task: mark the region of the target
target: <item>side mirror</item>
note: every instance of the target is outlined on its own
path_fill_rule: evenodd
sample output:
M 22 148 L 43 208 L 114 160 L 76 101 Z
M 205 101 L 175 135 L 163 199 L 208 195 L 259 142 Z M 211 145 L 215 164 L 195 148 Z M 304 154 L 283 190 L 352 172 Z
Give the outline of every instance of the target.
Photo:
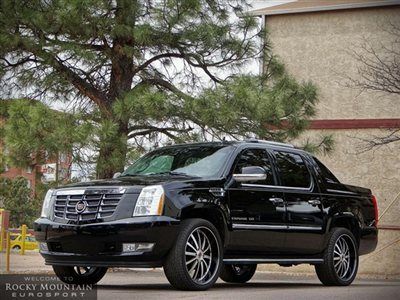
M 256 166 L 250 166 L 242 168 L 242 173 L 240 174 L 233 174 L 233 176 L 234 180 L 238 182 L 242 182 L 259 181 L 266 180 L 267 176 L 266 172 L 263 168 Z
M 115 174 L 114 172 L 113 179 L 118 178 L 121 174 L 121 172 L 116 172 Z

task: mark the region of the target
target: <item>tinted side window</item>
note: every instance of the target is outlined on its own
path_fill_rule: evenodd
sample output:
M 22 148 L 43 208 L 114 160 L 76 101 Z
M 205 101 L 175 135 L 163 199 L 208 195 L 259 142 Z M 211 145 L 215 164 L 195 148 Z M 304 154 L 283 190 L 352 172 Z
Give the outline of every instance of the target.
M 340 183 L 339 181 L 328 168 L 317 159 L 318 158 L 313 157 L 313 158 L 316 163 L 321 174 L 321 175 L 326 183 Z
M 306 188 L 310 186 L 311 181 L 311 177 L 309 172 L 306 166 L 304 161 L 300 155 L 286 152 L 274 151 L 276 156 L 277 165 L 280 172 L 281 182 L 283 186 L 293 187 L 297 187 Z
M 255 184 L 274 185 L 274 181 L 271 163 L 266 151 L 263 149 L 247 149 L 242 152 L 238 161 L 234 170 L 234 174 L 241 174 L 243 167 L 255 166 L 262 167 L 266 171 L 267 177 L 265 181 L 258 181 L 254 182 Z M 253 183 L 252 181 L 248 183 Z

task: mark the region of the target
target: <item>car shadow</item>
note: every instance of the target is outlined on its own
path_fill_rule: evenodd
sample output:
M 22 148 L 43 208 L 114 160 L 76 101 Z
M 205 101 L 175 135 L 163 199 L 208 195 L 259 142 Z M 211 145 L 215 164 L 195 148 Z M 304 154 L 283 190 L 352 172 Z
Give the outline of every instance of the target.
M 230 289 L 240 289 L 244 288 L 251 289 L 277 289 L 275 288 L 289 289 L 304 288 L 304 287 L 317 289 L 325 287 L 321 283 L 317 282 L 289 282 L 285 281 L 281 282 L 276 281 L 266 282 L 255 282 L 257 281 L 240 284 L 234 284 L 219 282 L 214 285 L 211 289 L 219 290 Z M 166 290 L 177 291 L 168 283 L 144 283 L 142 284 L 101 284 L 97 285 L 97 290 L 155 290 L 166 291 Z M 387 286 L 387 283 L 382 282 L 382 283 L 375 282 L 371 283 L 367 282 L 355 282 L 346 288 L 357 287 L 369 287 L 373 286 L 378 287 L 383 286 Z M 342 287 L 337 287 L 334 286 L 326 288 L 344 288 Z
M 304 287 L 313 288 L 320 288 L 322 285 L 319 283 L 289 282 L 251 282 L 247 283 L 241 284 L 217 283 L 210 289 L 222 289 L 241 289 L 245 287 L 250 289 L 269 288 L 300 288 Z M 162 284 L 154 283 L 150 283 L 146 284 L 125 284 L 121 285 L 111 284 L 101 284 L 97 285 L 97 290 L 165 290 L 172 290 L 176 291 L 170 284 L 166 283 Z

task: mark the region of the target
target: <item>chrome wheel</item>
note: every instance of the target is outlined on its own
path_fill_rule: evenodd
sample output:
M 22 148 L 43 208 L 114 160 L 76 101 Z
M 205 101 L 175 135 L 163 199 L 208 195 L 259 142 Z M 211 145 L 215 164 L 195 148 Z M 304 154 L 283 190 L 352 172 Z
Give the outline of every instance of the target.
M 348 235 L 344 234 L 337 239 L 334 248 L 334 252 L 333 257 L 334 267 L 336 274 L 341 280 L 346 281 L 352 277 L 357 267 L 358 261 L 357 254 L 353 240 Z
M 53 269 L 58 278 L 62 281 L 68 284 L 79 284 L 77 285 L 86 284 L 95 284 L 103 278 L 107 271 L 107 267 L 71 266 L 66 266 L 52 265 Z
M 185 254 L 185 262 L 188 273 L 194 282 L 204 285 L 211 281 L 214 277 L 217 271 L 219 263 L 219 251 L 218 242 L 212 231 L 206 227 L 198 227 L 193 230 L 186 241 Z

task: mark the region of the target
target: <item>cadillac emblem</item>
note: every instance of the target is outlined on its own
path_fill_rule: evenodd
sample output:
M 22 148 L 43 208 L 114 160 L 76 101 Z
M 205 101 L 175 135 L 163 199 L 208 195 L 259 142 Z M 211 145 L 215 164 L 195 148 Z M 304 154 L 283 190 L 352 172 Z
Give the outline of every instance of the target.
M 76 204 L 75 209 L 77 213 L 82 213 L 86 208 L 86 204 L 87 206 L 86 202 L 82 201 L 80 201 Z

